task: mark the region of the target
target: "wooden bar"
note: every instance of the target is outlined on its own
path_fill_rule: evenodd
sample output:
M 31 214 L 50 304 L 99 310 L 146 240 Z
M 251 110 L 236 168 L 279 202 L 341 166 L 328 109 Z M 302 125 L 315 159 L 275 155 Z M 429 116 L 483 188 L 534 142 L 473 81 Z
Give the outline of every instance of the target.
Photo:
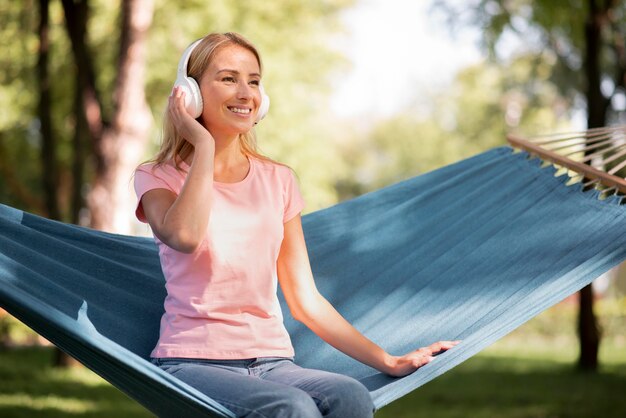
M 525 139 L 519 137 L 510 133 L 507 137 L 508 142 L 513 146 L 538 156 L 544 159 L 565 167 L 583 175 L 587 178 L 597 180 L 609 187 L 616 187 L 621 193 L 626 194 L 626 180 L 599 170 L 589 165 L 574 161 L 566 157 L 545 149 Z

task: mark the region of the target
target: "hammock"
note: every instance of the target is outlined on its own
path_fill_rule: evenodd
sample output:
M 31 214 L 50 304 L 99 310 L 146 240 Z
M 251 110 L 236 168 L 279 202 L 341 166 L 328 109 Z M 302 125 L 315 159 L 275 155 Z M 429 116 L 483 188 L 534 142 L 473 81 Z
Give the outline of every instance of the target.
M 468 159 L 303 217 L 303 224 L 316 281 L 320 290 L 357 329 L 395 355 L 443 339 L 461 339 L 462 344 L 436 357 L 434 361 L 405 378 L 391 378 L 349 358 L 328 345 L 290 317 L 281 295 L 287 325 L 296 351 L 296 363 L 352 376 L 367 385 L 377 409 L 408 393 L 474 355 L 542 311 L 575 292 L 626 258 L 626 212 L 620 197 L 612 196 L 600 201 L 598 191 L 584 192 L 581 184 L 566 186 L 567 176 L 555 177 L 554 167 L 542 168 L 541 161 L 503 146 Z M 146 358 L 156 342 L 165 291 L 157 251 L 152 239 L 111 234 L 51 221 L 0 204 L 0 303 L 5 309 L 159 416 L 234 416 L 216 402 L 149 363 Z

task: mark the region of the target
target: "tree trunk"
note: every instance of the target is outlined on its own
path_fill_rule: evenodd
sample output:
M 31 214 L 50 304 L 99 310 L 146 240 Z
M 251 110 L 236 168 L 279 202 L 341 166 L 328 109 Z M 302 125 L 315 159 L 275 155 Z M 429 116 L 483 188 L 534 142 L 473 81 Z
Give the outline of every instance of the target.
M 580 355 L 578 363 L 580 369 L 584 370 L 595 371 L 598 367 L 598 356 L 600 340 L 600 333 L 596 317 L 593 310 L 593 289 L 591 285 L 588 285 L 579 292 L 579 307 L 578 328 L 580 339 Z
M 56 143 L 52 128 L 51 107 L 51 93 L 50 76 L 48 67 L 49 45 L 49 0 L 39 0 L 40 16 L 38 29 L 39 43 L 37 70 L 37 79 L 39 83 L 39 96 L 38 115 L 40 123 L 41 142 L 42 177 L 45 205 L 47 216 L 52 219 L 60 220 L 60 213 L 57 198 L 58 176 L 58 171 L 55 150 L 56 152 Z
M 99 97 L 96 86 L 96 78 L 90 51 L 87 44 L 87 25 L 89 18 L 89 5 L 88 0 L 62 0 L 65 17 L 65 26 L 70 41 L 76 69 L 76 87 L 74 101 L 75 123 L 75 130 L 73 140 L 72 186 L 71 209 L 71 222 L 77 224 L 86 224 L 80 220 L 80 214 L 85 204 L 85 200 L 83 196 L 83 191 L 85 172 L 85 161 L 87 157 L 84 144 L 92 144 L 100 138 L 105 127 L 106 123 L 103 119 Z
M 83 99 L 83 93 L 84 89 L 79 77 L 76 78 L 78 80 L 75 91 L 74 103 L 75 129 L 73 140 L 72 182 L 70 210 L 70 222 L 74 224 L 81 224 L 80 214 L 85 202 L 82 193 L 84 183 L 85 159 L 84 144 L 89 140 L 89 134 L 87 122 L 84 113 L 85 102 Z
M 73 140 L 74 144 L 72 221 L 78 223 L 80 210 L 82 206 L 82 192 L 85 154 L 82 149 L 86 136 L 92 144 L 96 163 L 95 177 L 87 201 L 91 216 L 90 226 L 97 229 L 121 233 L 129 232 L 130 224 L 122 219 L 129 219 L 132 214 L 128 185 L 132 171 L 138 163 L 146 143 L 151 123 L 151 116 L 144 96 L 145 36 L 152 20 L 153 0 L 123 0 L 121 37 L 117 80 L 114 95 L 115 106 L 112 125 L 105 120 L 96 86 L 92 58 L 86 42 L 89 13 L 88 0 L 62 0 L 67 32 L 70 39 L 77 73 L 75 104 L 76 131 Z M 66 366 L 75 364 L 75 360 L 57 348 L 55 366 Z
M 57 196 L 58 182 L 58 170 L 56 156 L 56 143 L 53 131 L 51 113 L 50 77 L 48 69 L 49 39 L 49 0 L 39 0 L 40 18 L 38 30 L 39 38 L 39 45 L 37 69 L 37 78 L 39 82 L 39 99 L 38 114 L 41 126 L 40 128 L 42 144 L 41 150 L 42 166 L 42 176 L 45 204 L 47 215 L 50 219 L 61 220 Z M 75 360 L 57 348 L 54 361 L 54 366 L 67 367 L 76 364 Z
M 121 24 L 121 34 L 117 76 L 114 94 L 114 112 L 111 125 L 104 130 L 102 136 L 94 139 L 94 149 L 96 165 L 95 176 L 87 201 L 93 228 L 111 232 L 126 233 L 130 231 L 135 199 L 129 184 L 134 169 L 139 163 L 146 145 L 152 120 L 145 98 L 144 85 L 145 77 L 146 35 L 152 19 L 153 7 L 153 0 L 128 0 L 123 2 Z
M 585 27 L 585 60 L 584 65 L 586 84 L 586 96 L 588 116 L 588 128 L 603 127 L 606 121 L 607 100 L 603 97 L 600 87 L 601 80 L 600 61 L 602 26 L 606 18 L 606 11 L 600 7 L 597 0 L 588 0 L 589 12 Z M 595 371 L 598 366 L 598 355 L 600 340 L 600 331 L 593 308 L 594 299 L 592 286 L 588 285 L 580 291 L 579 304 L 578 329 L 580 340 L 580 355 L 578 364 L 580 369 Z

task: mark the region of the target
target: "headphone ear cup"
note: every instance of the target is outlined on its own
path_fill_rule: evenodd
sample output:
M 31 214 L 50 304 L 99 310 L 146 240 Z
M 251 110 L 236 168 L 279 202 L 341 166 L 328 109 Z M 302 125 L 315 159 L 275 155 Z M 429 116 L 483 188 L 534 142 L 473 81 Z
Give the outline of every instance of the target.
M 192 53 L 195 48 L 202 40 L 202 38 L 197 40 L 187 47 L 182 56 L 179 62 L 177 72 L 177 77 L 173 87 L 180 87 L 185 94 L 185 106 L 187 111 L 192 117 L 197 118 L 201 115 L 203 106 L 203 104 L 201 92 L 196 80 L 188 76 L 187 71 L 187 64 Z
M 185 94 L 185 106 L 187 111 L 194 119 L 199 117 L 202 113 L 203 103 L 201 92 L 196 80 L 190 77 L 183 77 L 176 80 L 174 87 L 180 87 Z
M 267 114 L 269 110 L 270 104 L 270 100 L 268 95 L 266 94 L 262 84 L 260 85 L 259 85 L 261 96 L 261 103 L 258 110 L 256 118 L 255 123 L 256 124 L 262 120 Z

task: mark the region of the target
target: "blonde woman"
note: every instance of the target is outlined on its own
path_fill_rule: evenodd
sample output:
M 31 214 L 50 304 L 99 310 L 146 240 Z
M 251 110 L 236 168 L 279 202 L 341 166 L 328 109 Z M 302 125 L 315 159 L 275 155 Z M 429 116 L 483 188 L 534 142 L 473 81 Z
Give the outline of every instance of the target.
M 261 89 L 261 59 L 254 46 L 237 33 L 209 34 L 189 47 L 181 61 L 179 78 L 168 102 L 162 148 L 154 159 L 135 170 L 135 187 L 139 201 L 136 212 L 138 218 L 151 226 L 158 247 L 167 290 L 158 343 L 150 355 L 156 365 L 201 391 L 241 417 L 371 417 L 374 409 L 369 392 L 361 383 L 347 376 L 303 368 L 294 363 L 294 350 L 285 328 L 276 292 L 279 282 L 292 315 L 331 345 L 356 359 L 392 376 L 404 376 L 429 362 L 434 354 L 452 347 L 456 342 L 440 342 L 402 356 L 392 356 L 363 336 L 344 319 L 316 289 L 308 258 L 300 215 L 304 203 L 291 169 L 257 153 L 252 128 L 267 110 L 268 100 Z

